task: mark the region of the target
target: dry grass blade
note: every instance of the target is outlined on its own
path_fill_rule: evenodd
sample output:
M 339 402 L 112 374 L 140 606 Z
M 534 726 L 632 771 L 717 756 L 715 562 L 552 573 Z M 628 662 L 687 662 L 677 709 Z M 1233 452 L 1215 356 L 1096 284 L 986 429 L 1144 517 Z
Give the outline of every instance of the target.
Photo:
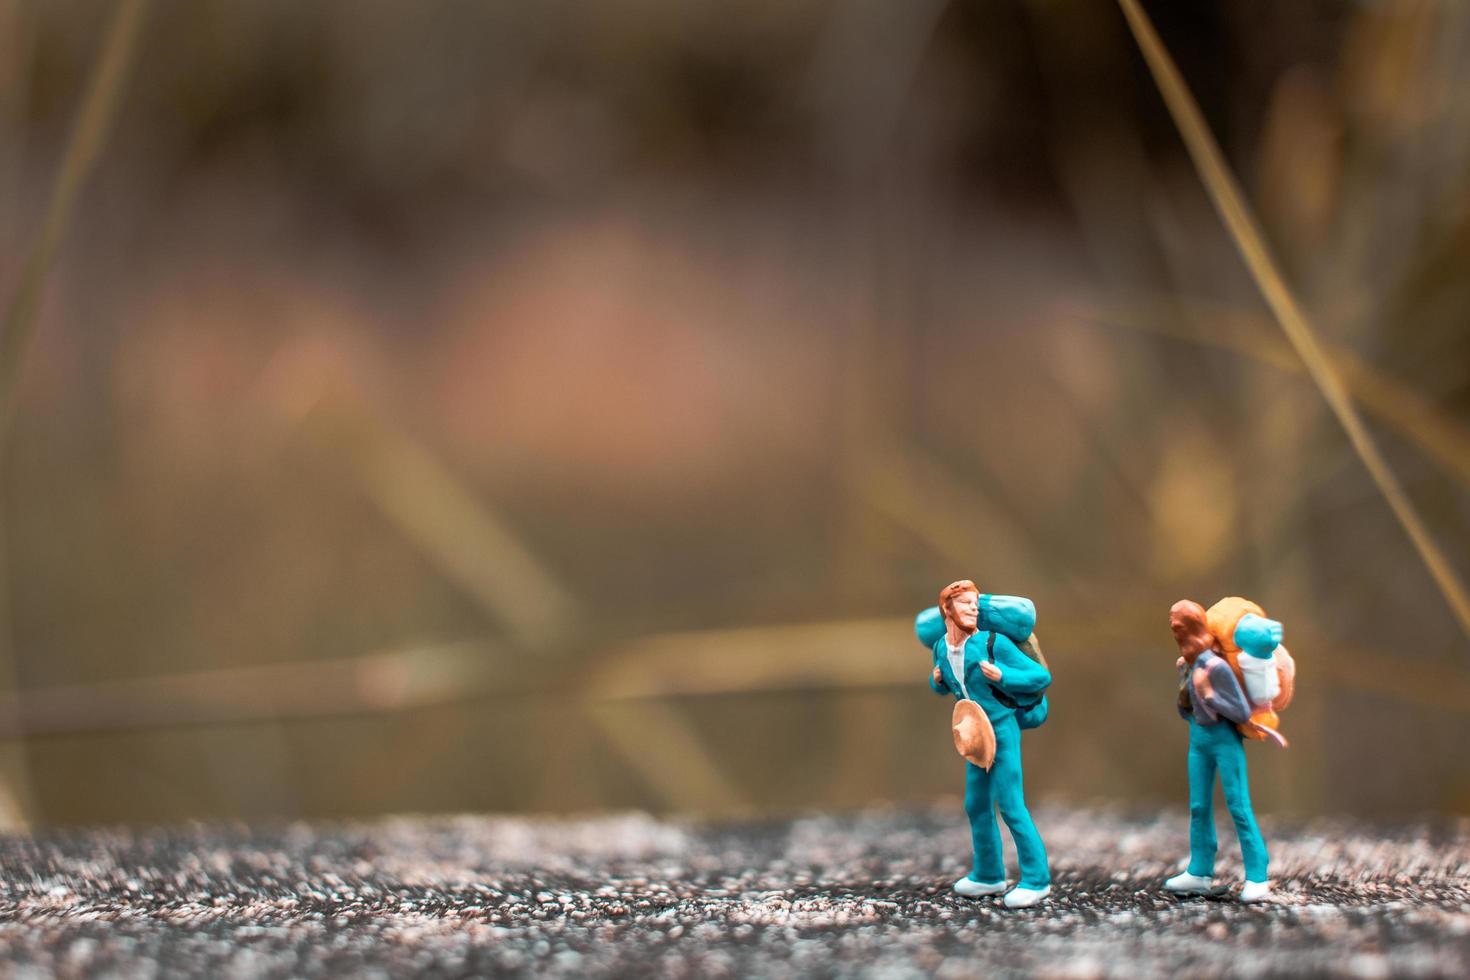
M 1356 402 L 1466 486 L 1470 488 L 1470 432 L 1414 390 L 1341 346 L 1323 346 Z M 1140 331 L 1221 350 L 1289 374 L 1306 373 L 1301 360 L 1276 336 L 1265 336 L 1259 328 L 1272 326 L 1265 318 L 1242 310 L 1215 308 L 1200 301 L 1186 301 L 1183 306 L 1194 314 L 1227 329 L 1204 333 L 1177 326 L 1177 305 L 1160 303 L 1155 306 L 1122 307 L 1115 313 L 1079 313 L 1079 322 L 1105 327 Z
M 358 486 L 390 522 L 452 581 L 523 644 L 543 644 L 575 619 L 576 602 L 554 571 L 539 558 L 489 502 L 458 478 L 431 450 L 393 424 L 330 366 L 306 357 L 284 359 L 266 387 L 266 396 L 286 423 L 297 426 L 352 474 Z
M 1280 326 L 1347 435 L 1368 472 L 1413 544 L 1468 639 L 1470 639 L 1470 595 L 1428 530 L 1362 420 L 1307 317 L 1286 282 L 1243 195 L 1184 80 L 1137 0 L 1118 0 L 1125 17 L 1187 147 L 1201 179 Z
M 84 100 L 71 133 L 59 178 L 48 202 L 41 229 L 21 273 L 17 289 L 0 322 L 0 472 L 4 469 L 5 446 L 15 410 L 21 368 L 32 334 L 47 276 L 63 239 L 77 197 L 98 156 L 114 116 L 148 8 L 148 0 L 122 0 L 111 21 Z M 24 748 L 12 748 L 0 764 L 16 785 L 7 787 L 5 777 L 0 775 L 0 825 L 21 827 L 33 796 Z M 0 683 L 12 691 L 15 686 L 15 667 L 10 629 L 10 591 L 4 527 L 0 527 Z
M 807 688 L 859 688 L 922 681 L 926 670 L 923 652 L 913 640 L 911 620 L 856 619 L 785 626 L 754 627 L 659 634 L 641 638 L 600 653 L 592 662 L 601 666 L 587 672 L 582 688 L 598 700 L 648 699 L 722 693 L 749 693 Z
M 587 704 L 587 715 L 605 737 L 607 745 L 632 768 L 671 806 L 680 811 L 729 814 L 747 809 L 748 802 L 717 760 L 704 747 L 678 707 L 666 702 L 644 702 L 635 707 L 624 704 Z
M 497 513 L 423 446 L 395 429 L 362 423 L 347 450 L 364 491 L 386 516 L 454 581 L 526 642 L 566 626 L 575 616 L 576 604 L 553 573 Z
M 149 0 L 124 0 L 119 4 L 105 38 L 102 51 L 70 139 L 61 173 L 47 207 L 41 231 L 20 278 L 16 294 L 9 305 L 0 334 L 0 446 L 4 442 L 13 414 L 21 363 L 32 332 L 46 278 L 65 233 L 77 197 L 98 156 L 113 119 L 147 11 Z
M 960 475 L 920 447 L 875 443 L 850 458 L 845 477 L 856 499 L 930 547 L 938 559 L 975 575 L 999 564 L 996 556 L 1003 556 L 1007 579 L 1014 581 L 1055 581 L 1079 599 L 1086 595 L 1085 583 L 1071 570 L 1050 568 L 1037 557 L 1051 552 L 1037 529 L 1023 521 L 1011 502 Z M 957 513 L 972 515 L 959 526 L 947 516 Z
M 741 794 L 714 788 L 724 780 L 718 773 L 694 779 L 696 800 L 681 800 L 674 772 L 694 772 L 710 763 L 683 716 L 658 707 L 681 699 L 797 691 L 851 695 L 889 690 L 924 691 L 929 655 L 913 638 L 911 620 L 905 617 L 659 634 L 593 651 L 586 669 L 548 668 L 532 648 L 508 649 L 490 638 L 417 647 L 320 662 L 257 665 L 28 691 L 24 699 L 0 698 L 0 738 L 92 734 L 398 712 L 444 704 L 549 697 L 586 709 L 618 750 L 638 769 L 672 801 L 704 807 L 714 798 L 727 805 Z M 1377 695 L 1460 714 L 1470 713 L 1470 681 L 1460 669 L 1432 660 L 1402 657 L 1389 677 L 1374 653 L 1340 644 L 1333 647 L 1331 669 L 1315 675 L 1323 686 Z M 1062 670 L 1082 666 L 1081 651 L 1129 649 L 1139 632 L 1134 612 L 1049 628 L 1047 644 Z
M 267 664 L 27 691 L 24 696 L 0 701 L 0 738 L 152 729 L 399 711 L 447 703 L 488 692 L 525 692 L 527 672 L 519 672 L 495 655 L 496 645 L 485 640 L 375 653 L 343 659 L 301 663 Z

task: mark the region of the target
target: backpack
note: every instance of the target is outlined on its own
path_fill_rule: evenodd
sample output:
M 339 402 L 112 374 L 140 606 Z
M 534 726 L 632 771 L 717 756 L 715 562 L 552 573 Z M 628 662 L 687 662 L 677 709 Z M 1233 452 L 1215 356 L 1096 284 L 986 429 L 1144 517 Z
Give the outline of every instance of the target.
M 1023 730 L 1036 728 L 1045 722 L 1049 713 L 1049 706 L 1045 692 L 1028 699 L 1017 699 L 1007 694 L 994 684 L 989 684 L 993 695 L 1003 706 L 1015 709 L 1018 727 Z M 1016 644 L 1023 654 L 1049 671 L 1049 667 L 1033 632 L 1022 642 Z M 992 630 L 988 635 L 986 644 L 987 656 L 991 663 L 995 663 L 994 648 L 996 631 Z
M 1239 631 L 1242 620 L 1251 615 L 1265 621 L 1265 613 L 1258 604 L 1238 596 L 1229 596 L 1212 605 L 1206 612 L 1207 625 L 1217 644 L 1217 650 L 1227 662 L 1245 690 L 1246 684 L 1240 661 L 1242 650 L 1238 639 L 1245 638 L 1253 645 L 1268 642 L 1258 628 L 1248 627 L 1246 631 Z M 1252 720 L 1257 724 L 1236 726 L 1243 736 L 1250 739 L 1263 740 L 1268 737 L 1260 728 L 1276 732 L 1279 728 L 1279 712 L 1285 709 L 1293 700 L 1295 687 L 1295 663 L 1287 648 L 1279 643 L 1280 625 L 1272 622 L 1277 629 L 1273 636 L 1280 692 L 1267 707 L 1254 710 Z M 1283 747 L 1286 743 L 1279 733 L 1275 736 Z

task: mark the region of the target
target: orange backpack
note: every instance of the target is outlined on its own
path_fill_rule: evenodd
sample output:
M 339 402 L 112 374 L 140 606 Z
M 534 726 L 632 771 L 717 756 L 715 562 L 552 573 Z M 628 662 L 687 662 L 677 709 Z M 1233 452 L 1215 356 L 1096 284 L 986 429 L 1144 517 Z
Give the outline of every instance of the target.
M 1241 651 L 1234 638 L 1236 627 L 1241 619 L 1249 613 L 1265 618 L 1265 612 L 1258 604 L 1238 596 L 1231 596 L 1219 600 L 1206 611 L 1206 622 L 1221 655 L 1229 664 L 1244 691 L 1244 676 L 1239 664 Z M 1285 739 L 1278 733 L 1279 721 L 1278 712 L 1288 707 L 1294 695 L 1295 663 L 1284 645 L 1277 647 L 1277 670 L 1281 693 L 1269 704 L 1255 708 L 1250 723 L 1237 726 L 1245 737 L 1260 740 L 1273 738 L 1285 746 Z

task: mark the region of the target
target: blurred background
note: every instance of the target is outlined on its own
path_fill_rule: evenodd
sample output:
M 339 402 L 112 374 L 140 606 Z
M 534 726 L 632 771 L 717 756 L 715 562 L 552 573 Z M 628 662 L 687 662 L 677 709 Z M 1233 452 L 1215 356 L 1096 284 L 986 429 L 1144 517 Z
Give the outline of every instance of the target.
M 18 380 L 0 468 L 4 574 L 0 808 L 6 826 L 449 811 L 578 811 L 633 807 L 721 816 L 959 797 L 964 776 L 910 622 L 955 577 L 1037 601 L 1040 638 L 1056 676 L 1048 725 L 1026 736 L 1028 793 L 1039 802 L 1184 806 L 1186 729 L 1175 715 L 1171 603 L 1246 594 L 1283 622 L 1300 674 L 1286 753 L 1252 744 L 1253 794 L 1266 814 L 1470 812 L 1470 641 L 1274 320 L 1214 211 L 1119 10 L 1109 3 L 845 0 L 459 2 L 455 0 L 158 0 L 119 42 L 116 2 L 0 0 L 0 301 L 14 312 L 102 52 L 131 48 L 132 70 L 101 78 L 116 106 L 27 329 L 0 348 Z M 1147 4 L 1352 396 L 1460 581 L 1470 572 L 1470 5 L 1429 0 L 1152 2 Z

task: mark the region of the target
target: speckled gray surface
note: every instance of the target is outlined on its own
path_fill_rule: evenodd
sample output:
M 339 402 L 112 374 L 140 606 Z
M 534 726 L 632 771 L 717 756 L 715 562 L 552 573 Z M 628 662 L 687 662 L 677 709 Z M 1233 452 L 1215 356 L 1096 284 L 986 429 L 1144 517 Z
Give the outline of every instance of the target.
M 6 976 L 287 977 L 338 976 L 756 976 L 955 977 L 1341 974 L 1361 977 L 1470 976 L 1470 827 L 1464 822 L 1383 830 L 1338 823 L 1266 827 L 1278 890 L 1270 905 L 1244 908 L 1226 897 L 1176 900 L 1156 888 L 1187 851 L 1183 813 L 1140 819 L 1104 812 L 1042 810 L 1036 814 L 1054 861 L 1055 896 L 1039 909 L 1019 912 L 950 895 L 948 884 L 966 869 L 969 839 L 957 805 L 710 827 L 633 815 L 563 822 L 474 817 L 393 819 L 369 824 L 294 825 L 267 830 L 225 827 L 59 833 L 0 841 L 0 968 Z M 1223 828 L 1221 878 L 1239 882 L 1233 835 Z

